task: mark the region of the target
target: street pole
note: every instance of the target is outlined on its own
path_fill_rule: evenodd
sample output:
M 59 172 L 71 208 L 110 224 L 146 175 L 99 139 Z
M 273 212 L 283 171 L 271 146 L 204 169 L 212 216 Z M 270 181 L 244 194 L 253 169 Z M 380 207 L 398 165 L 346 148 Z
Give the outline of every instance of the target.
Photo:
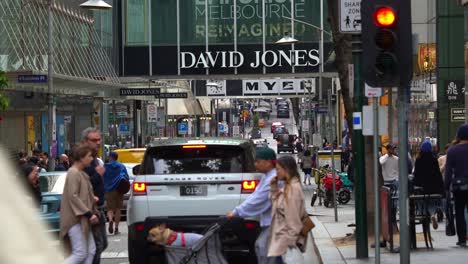
M 324 7 L 323 0 L 320 0 L 320 31 L 319 52 L 319 58 L 320 62 L 319 73 L 319 98 L 318 100 L 319 104 L 319 108 L 322 101 L 323 95 L 323 84 L 322 77 L 324 70 L 324 60 L 323 56 L 324 50 L 324 30 L 323 32 L 324 26 L 324 20 L 323 22 L 324 14 Z M 321 119 L 321 114 L 317 116 Z M 318 134 L 322 134 L 324 133 L 320 133 Z M 322 126 L 322 121 L 321 124 Z
M 364 148 L 364 138 L 361 130 L 354 129 L 352 136 L 353 165 L 355 178 L 355 205 L 356 233 L 356 258 L 360 259 L 364 258 L 368 258 L 368 245 L 367 222 L 367 211 L 366 188 L 365 171 Z M 362 58 L 361 35 L 353 35 L 353 40 L 352 44 L 353 50 L 354 76 L 354 112 L 362 112 L 364 82 L 362 76 Z M 350 127 L 353 124 L 349 124 Z
M 48 171 L 55 171 L 56 145 L 56 126 L 55 128 L 56 120 L 56 108 L 54 95 L 53 78 L 53 21 L 53 17 L 52 10 L 53 0 L 49 0 L 48 3 L 48 138 L 49 154 L 49 158 Z
M 328 109 L 329 119 L 328 126 L 330 130 L 331 151 L 331 160 L 332 180 L 333 192 L 333 196 L 334 214 L 335 222 L 338 222 L 337 206 L 336 193 L 335 172 L 334 151 L 334 127 L 333 118 L 332 107 L 332 103 L 331 96 L 332 98 L 332 93 L 331 88 L 328 92 Z
M 379 188 L 378 169 L 378 139 L 379 135 L 378 126 L 378 97 L 373 97 L 373 141 L 373 159 L 374 181 L 374 208 L 375 212 L 374 216 L 374 220 L 375 256 L 375 263 L 378 264 L 380 263 L 380 221 L 379 223 L 380 217 L 380 206 L 379 208 L 380 202 Z
M 399 198 L 400 220 L 400 264 L 410 264 L 410 238 L 409 233 L 408 200 L 408 165 L 407 167 L 408 158 L 407 141 L 408 137 L 407 124 L 406 122 L 407 118 L 408 96 L 410 87 L 399 87 L 398 92 L 398 129 L 399 171 Z
M 389 87 L 388 90 L 388 131 L 389 143 L 392 143 L 393 141 L 393 87 Z

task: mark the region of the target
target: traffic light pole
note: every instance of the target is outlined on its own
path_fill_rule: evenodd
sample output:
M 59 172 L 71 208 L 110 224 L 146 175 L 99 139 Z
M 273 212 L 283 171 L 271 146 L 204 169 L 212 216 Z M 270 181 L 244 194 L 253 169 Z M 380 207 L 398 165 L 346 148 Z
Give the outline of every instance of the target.
M 364 138 L 362 134 L 362 130 L 353 130 L 352 139 L 353 161 L 355 184 L 355 210 L 356 232 L 356 258 L 368 258 L 367 211 L 366 189 L 364 150 Z M 352 44 L 353 50 L 354 76 L 354 111 L 358 112 L 362 111 L 363 101 L 364 95 L 363 91 L 364 87 L 364 82 L 362 76 L 362 58 L 361 35 L 353 35 L 353 40 Z
M 399 198 L 400 220 L 400 264 L 410 264 L 410 242 L 409 229 L 408 198 L 408 155 L 407 142 L 408 138 L 407 123 L 407 114 L 409 86 L 405 87 L 399 87 L 398 92 L 398 129 L 399 171 Z

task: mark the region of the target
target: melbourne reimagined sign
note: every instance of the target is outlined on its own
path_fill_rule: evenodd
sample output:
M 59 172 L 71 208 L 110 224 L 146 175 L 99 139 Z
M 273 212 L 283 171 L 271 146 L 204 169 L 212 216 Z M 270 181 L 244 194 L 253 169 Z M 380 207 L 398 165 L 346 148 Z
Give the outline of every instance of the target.
M 167 76 L 222 75 L 266 74 L 271 75 L 294 73 L 313 73 L 319 70 L 319 50 L 320 31 L 306 24 L 320 26 L 320 2 L 315 0 L 206 0 L 187 0 L 181 1 L 153 0 L 152 20 L 146 17 L 148 13 L 144 1 L 133 1 L 126 6 L 127 28 L 124 55 L 124 74 L 128 76 L 143 75 Z M 329 38 L 324 39 L 324 52 L 325 72 L 335 71 L 332 52 L 334 47 Z M 277 45 L 275 42 L 294 29 L 294 37 L 300 41 L 294 45 Z M 148 34 L 145 30 L 147 21 L 152 21 L 152 51 L 150 56 L 148 46 Z M 291 17 L 302 22 L 293 22 Z

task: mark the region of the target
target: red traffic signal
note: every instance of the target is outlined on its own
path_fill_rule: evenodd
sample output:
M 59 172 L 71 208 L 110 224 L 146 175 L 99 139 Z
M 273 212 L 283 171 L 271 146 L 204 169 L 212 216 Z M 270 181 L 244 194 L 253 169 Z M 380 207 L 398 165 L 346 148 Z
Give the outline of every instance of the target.
M 389 7 L 381 7 L 377 9 L 376 9 L 373 16 L 375 22 L 377 26 L 384 27 L 389 27 L 393 26 L 396 20 L 396 15 L 393 9 Z

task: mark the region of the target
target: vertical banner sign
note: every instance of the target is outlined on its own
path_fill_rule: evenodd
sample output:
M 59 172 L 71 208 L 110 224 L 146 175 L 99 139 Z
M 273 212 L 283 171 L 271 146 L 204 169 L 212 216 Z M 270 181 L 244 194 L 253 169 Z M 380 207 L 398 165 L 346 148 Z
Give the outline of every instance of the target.
M 147 122 L 148 122 L 152 123 L 157 122 L 157 107 L 153 104 L 148 104 L 147 107 Z

